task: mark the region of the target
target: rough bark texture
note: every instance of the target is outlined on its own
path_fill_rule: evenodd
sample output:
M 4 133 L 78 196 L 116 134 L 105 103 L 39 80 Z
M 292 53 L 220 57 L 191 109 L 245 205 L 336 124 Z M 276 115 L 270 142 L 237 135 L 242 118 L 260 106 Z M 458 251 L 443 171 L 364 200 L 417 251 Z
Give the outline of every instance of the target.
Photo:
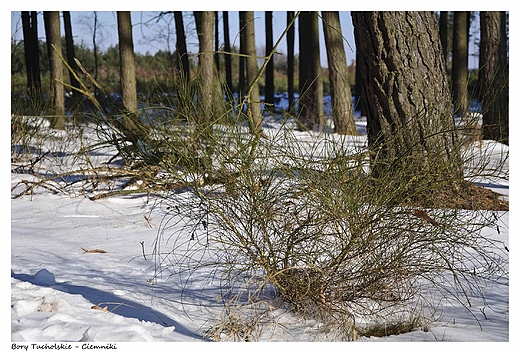
M 509 75 L 507 52 L 506 21 L 506 14 L 503 12 L 490 12 L 484 11 L 480 13 L 481 44 L 479 80 L 480 86 L 480 96 L 483 108 L 483 138 L 508 143 L 509 115 L 508 105 Z
M 52 105 L 56 116 L 52 121 L 52 127 L 59 129 L 63 129 L 65 124 L 64 117 L 65 108 L 64 93 L 64 88 L 61 82 L 63 82 L 63 64 L 60 57 L 62 52 L 61 47 L 60 22 L 59 11 L 49 11 L 44 13 L 44 19 L 47 32 L 48 47 L 55 46 L 49 52 L 50 73 L 51 77 L 52 97 Z
M 120 81 L 122 102 L 125 109 L 132 113 L 137 113 L 137 100 L 135 65 L 132 30 L 131 15 L 130 11 L 118 11 L 117 14 L 120 62 Z M 129 119 L 125 119 L 123 122 L 126 128 L 130 130 L 133 130 L 133 125 Z
M 176 48 L 178 57 L 177 64 L 178 65 L 177 69 L 181 71 L 186 82 L 190 82 L 190 71 L 189 58 L 187 50 L 186 39 L 185 35 L 183 18 L 182 11 L 174 11 L 174 15 L 176 31 L 177 40 L 176 41 Z
M 352 106 L 352 96 L 348 76 L 347 64 L 339 16 L 339 12 L 335 11 L 322 11 L 323 26 L 327 55 L 331 88 L 330 88 L 332 99 L 332 113 L 336 133 L 352 135 L 358 135 L 357 129 L 355 124 Z
M 204 124 L 213 120 L 212 102 L 214 73 L 213 40 L 214 12 L 210 11 L 201 11 L 195 13 L 195 18 L 197 22 L 197 28 L 199 43 L 199 95 L 198 100 L 199 108 L 199 124 Z
M 448 45 L 448 12 L 446 11 L 442 11 L 440 12 L 439 21 L 439 30 L 443 56 L 446 63 L 448 62 L 448 52 L 449 54 Z
M 294 107 L 294 54 L 295 29 L 293 24 L 289 29 L 287 33 L 287 68 L 288 86 L 289 106 L 289 111 L 293 111 Z M 293 21 L 294 15 L 294 11 L 287 11 L 287 27 Z
M 265 71 L 265 99 L 266 109 L 271 110 L 274 108 L 274 58 L 272 58 L 267 64 Z M 266 51 L 265 56 L 269 55 L 273 48 L 273 11 L 265 11 L 265 23 L 266 45 Z
M 250 90 L 250 94 L 248 98 L 248 110 L 253 124 L 250 128 L 252 132 L 257 133 L 262 130 L 262 114 L 260 104 L 260 98 L 258 84 L 254 83 L 258 74 L 258 67 L 257 65 L 254 20 L 254 11 L 244 11 L 244 18 L 245 23 L 244 27 L 245 51 L 247 56 L 246 59 L 246 78 L 248 89 Z
M 469 16 L 468 12 L 462 11 L 456 11 L 454 15 L 453 46 L 452 80 L 452 88 L 455 114 L 465 115 L 467 112 L 469 103 L 468 90 L 468 48 L 469 26 Z
M 299 120 L 301 129 L 317 130 L 321 130 L 324 125 L 323 96 L 322 70 L 321 70 L 319 46 L 319 34 L 318 17 L 317 12 L 313 11 L 300 12 L 299 23 L 300 65 L 299 72 L 300 77 Z
M 369 145 L 381 147 L 379 157 L 399 158 L 410 156 L 424 156 L 425 161 L 432 157 L 449 160 L 454 146 L 454 124 L 451 112 L 451 100 L 440 41 L 437 21 L 433 12 L 352 12 L 356 46 L 361 55 L 359 66 L 364 83 L 368 108 L 368 133 Z M 459 169 L 453 169 L 452 173 L 460 173 Z

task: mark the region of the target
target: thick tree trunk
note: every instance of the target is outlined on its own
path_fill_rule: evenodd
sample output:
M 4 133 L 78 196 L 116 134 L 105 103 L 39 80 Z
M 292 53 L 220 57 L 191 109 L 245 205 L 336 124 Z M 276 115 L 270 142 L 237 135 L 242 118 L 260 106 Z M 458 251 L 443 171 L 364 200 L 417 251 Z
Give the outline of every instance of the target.
M 177 61 L 177 68 L 182 74 L 185 82 L 190 82 L 190 71 L 189 58 L 187 50 L 186 39 L 184 28 L 183 18 L 182 11 L 174 11 L 174 15 L 177 39 L 176 44 L 176 49 L 178 58 Z
M 253 126 L 250 127 L 252 133 L 259 133 L 262 129 L 262 114 L 260 104 L 260 98 L 258 84 L 255 80 L 257 79 L 258 71 L 256 52 L 255 32 L 254 23 L 254 11 L 244 11 L 244 32 L 246 60 L 246 79 L 249 92 L 249 96 L 247 98 L 248 110 L 248 114 L 251 120 L 250 122 Z
M 266 110 L 272 111 L 274 107 L 274 59 L 272 58 L 267 64 L 265 71 L 265 104 Z M 273 48 L 273 11 L 265 11 L 265 23 L 266 45 L 266 51 L 265 56 L 269 55 Z
M 130 11 L 118 11 L 117 15 L 119 43 L 120 63 L 120 82 L 123 107 L 131 113 L 136 113 L 138 108 L 137 101 L 135 65 L 132 30 L 131 15 Z M 125 121 L 125 125 L 129 130 L 133 130 L 133 124 L 129 121 Z
M 439 35 L 438 25 L 434 12 L 352 12 L 356 46 L 362 56 L 359 65 L 364 83 L 368 106 L 368 135 L 369 145 L 378 151 L 378 161 L 398 160 L 405 164 L 409 161 L 425 161 L 417 167 L 423 173 L 438 173 L 441 166 L 428 164 L 430 158 L 446 161 L 446 172 L 457 176 L 461 175 L 460 162 L 454 151 L 455 135 L 451 107 L 451 97 L 446 74 Z M 377 173 L 377 164 L 372 169 Z
M 335 11 L 322 11 L 323 26 L 329 70 L 329 74 L 331 86 L 332 106 L 332 113 L 336 133 L 352 135 L 358 135 L 357 129 L 355 124 L 352 106 L 352 96 L 348 78 L 348 71 L 339 16 L 339 12 Z
M 453 43 L 452 85 L 454 107 L 455 114 L 465 115 L 467 112 L 469 103 L 468 92 L 468 51 L 469 23 L 469 16 L 468 12 L 462 11 L 455 11 L 454 16 Z
M 289 98 L 288 101 L 288 107 L 290 113 L 294 110 L 294 95 L 295 91 L 294 86 L 294 66 L 295 68 L 294 59 L 294 53 L 295 31 L 293 24 L 289 29 L 287 33 L 287 46 L 288 50 L 287 57 L 287 67 L 288 89 L 288 94 Z M 294 15 L 294 11 L 287 11 L 287 26 L 293 21 Z
M 507 52 L 506 17 L 505 12 L 494 12 L 482 11 L 480 15 L 481 41 L 480 68 L 479 74 L 480 88 L 480 98 L 482 102 L 483 112 L 483 138 L 508 143 L 509 127 L 508 121 L 509 117 L 508 103 L 509 97 L 508 93 L 509 89 L 509 70 Z
M 60 19 L 58 11 L 49 11 L 44 13 L 44 18 L 46 30 L 48 31 L 47 35 L 49 52 L 50 73 L 51 77 L 52 97 L 52 104 L 55 116 L 52 122 L 52 127 L 59 129 L 64 129 L 65 125 L 64 115 L 65 111 L 64 90 L 63 83 L 63 64 L 60 57 L 62 52 L 60 29 Z

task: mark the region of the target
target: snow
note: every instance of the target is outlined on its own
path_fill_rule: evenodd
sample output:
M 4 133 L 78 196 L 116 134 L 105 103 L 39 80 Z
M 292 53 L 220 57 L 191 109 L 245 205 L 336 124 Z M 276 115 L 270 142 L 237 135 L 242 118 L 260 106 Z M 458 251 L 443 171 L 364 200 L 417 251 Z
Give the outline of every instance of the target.
M 119 350 L 133 348 L 127 342 L 205 342 L 204 333 L 214 319 L 218 318 L 222 309 L 217 302 L 218 283 L 211 283 L 206 276 L 192 278 L 188 286 L 172 277 L 157 275 L 153 253 L 153 243 L 157 236 L 165 213 L 145 195 L 117 196 L 92 201 L 83 195 L 68 196 L 40 188 L 32 195 L 27 195 L 11 200 L 11 341 L 21 345 L 42 342 L 93 342 L 116 343 Z M 382 338 L 362 338 L 361 341 L 378 342 L 512 342 L 515 338 L 515 331 L 510 332 L 509 277 L 496 283 L 486 284 L 483 298 L 472 298 L 473 305 L 469 308 L 432 296 L 438 303 L 434 322 L 426 329 L 420 329 L 404 334 Z M 309 341 L 312 337 L 312 328 L 303 328 L 299 325 L 293 325 L 270 336 L 270 341 Z M 494 229 L 487 229 L 489 236 L 497 238 L 509 247 L 509 211 L 501 215 L 500 234 Z M 478 181 L 507 196 L 509 192 L 509 183 L 497 179 Z M 32 175 L 11 173 L 11 187 L 23 180 L 32 180 Z M 100 249 L 106 252 L 87 252 L 83 249 Z M 72 348 L 83 348 L 82 344 L 72 343 Z M 228 345 L 218 346 L 214 349 L 231 349 Z M 481 350 L 483 346 L 473 346 L 473 350 Z

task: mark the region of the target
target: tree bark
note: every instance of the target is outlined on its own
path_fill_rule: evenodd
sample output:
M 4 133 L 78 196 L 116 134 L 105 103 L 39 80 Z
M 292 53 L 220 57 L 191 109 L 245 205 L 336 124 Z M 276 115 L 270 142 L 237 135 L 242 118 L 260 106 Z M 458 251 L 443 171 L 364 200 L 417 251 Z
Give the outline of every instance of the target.
M 295 32 L 294 25 L 289 28 L 287 35 L 287 46 L 288 50 L 287 57 L 287 66 L 288 88 L 288 97 L 289 95 L 288 103 L 288 108 L 291 113 L 294 109 L 294 66 L 295 68 L 294 59 L 294 50 Z M 293 21 L 294 15 L 294 11 L 287 11 L 287 27 Z
M 183 18 L 182 11 L 174 11 L 174 15 L 177 39 L 176 44 L 176 49 L 178 58 L 177 61 L 177 68 L 182 74 L 185 82 L 190 82 L 190 71 L 189 58 L 187 50 L 186 39 L 184 28 Z
M 232 65 L 232 58 L 230 54 L 226 54 L 224 57 L 226 76 L 227 90 L 229 94 L 233 93 Z M 230 35 L 229 28 L 229 16 L 228 11 L 223 11 L 224 48 L 225 53 L 230 53 L 231 51 Z M 227 97 L 232 101 L 233 97 Z
M 120 81 L 122 101 L 124 108 L 133 114 L 137 112 L 137 99 L 135 65 L 131 17 L 130 11 L 118 11 L 117 15 L 119 43 L 120 63 Z M 129 121 L 124 122 L 126 128 L 130 130 L 134 128 L 133 124 Z
M 369 146 L 378 151 L 377 161 L 374 157 L 372 170 L 377 174 L 386 163 L 375 163 L 379 161 L 397 160 L 404 164 L 421 160 L 417 173 L 439 173 L 440 164 L 431 165 L 427 162 L 432 158 L 446 162 L 444 173 L 461 176 L 460 161 L 454 149 L 455 140 L 454 123 L 451 111 L 451 97 L 442 52 L 437 21 L 434 12 L 385 12 L 352 12 L 352 16 L 356 46 L 362 57 L 359 63 L 364 84 L 368 106 L 367 126 Z
M 63 11 L 64 26 L 65 34 L 66 48 L 67 58 L 67 62 L 71 69 L 75 72 L 79 71 L 75 59 L 75 53 L 73 37 L 72 27 L 70 15 L 70 11 Z M 71 86 L 79 88 L 80 86 L 73 72 L 69 72 L 69 78 Z M 72 94 L 75 99 L 79 98 L 78 97 L 78 91 L 72 89 Z
M 455 114 L 464 115 L 467 113 L 469 104 L 468 91 L 468 48 L 469 26 L 469 16 L 468 12 L 462 11 L 455 11 L 454 16 L 453 43 L 452 83 L 452 87 L 454 107 Z
M 216 72 L 218 77 L 220 74 L 220 61 L 218 52 L 219 50 L 219 24 L 218 11 L 214 11 L 214 39 L 215 37 L 214 43 L 214 47 L 215 51 L 214 55 Z
M 329 74 L 331 86 L 330 90 L 332 98 L 332 114 L 336 133 L 352 135 L 358 135 L 357 129 L 355 124 L 352 106 L 352 96 L 348 78 L 348 70 L 340 22 L 339 12 L 335 11 L 322 11 L 323 27 L 329 70 Z
M 239 52 L 241 55 L 239 57 L 239 84 L 238 89 L 240 102 L 242 102 L 247 91 L 246 76 L 246 59 L 244 55 L 246 54 L 245 43 L 246 43 L 245 34 L 245 11 L 239 11 L 239 22 L 240 32 L 239 37 L 240 39 Z
M 197 11 L 195 14 L 195 19 L 197 23 L 197 30 L 199 42 L 199 91 L 198 104 L 199 108 L 198 113 L 198 125 L 205 127 L 214 119 L 212 107 L 214 71 L 213 40 L 214 12 L 209 11 Z
M 37 11 L 23 11 L 21 12 L 24 43 L 25 60 L 27 75 L 27 86 L 30 98 L 40 101 L 41 99 L 41 80 L 39 64 L 39 56 L 40 54 L 38 42 Z
M 508 144 L 509 126 L 509 112 L 508 108 L 509 104 L 509 69 L 507 51 L 506 16 L 505 12 L 495 12 L 481 11 L 480 16 L 481 42 L 480 67 L 479 73 L 480 89 L 480 98 L 482 102 L 483 114 L 483 139 L 490 139 Z
M 440 12 L 439 21 L 439 31 L 442 48 L 442 53 L 446 64 L 446 68 L 447 70 L 448 56 L 449 51 L 448 44 L 448 12 L 446 11 L 442 11 Z
M 317 11 L 308 11 L 306 12 L 301 12 L 299 19 L 300 64 L 300 81 L 299 114 L 300 128 L 320 131 L 324 125 L 323 96 L 323 86 L 321 72 L 319 45 L 319 31 Z
M 65 129 L 65 124 L 64 115 L 65 111 L 64 88 L 62 83 L 63 81 L 63 64 L 60 57 L 62 52 L 60 29 L 60 19 L 58 11 L 46 11 L 44 14 L 44 18 L 46 30 L 48 31 L 47 36 L 49 52 L 50 73 L 52 92 L 52 104 L 55 116 L 51 123 L 51 127 L 58 129 Z
M 260 97 L 258 83 L 256 81 L 258 73 L 255 36 L 254 19 L 254 11 L 244 11 L 244 33 L 246 61 L 246 79 L 249 92 L 249 96 L 247 97 L 248 113 L 250 120 L 250 129 L 252 133 L 257 134 L 261 132 L 262 128 L 262 114 L 260 104 Z
M 267 64 L 265 71 L 265 104 L 266 110 L 272 111 L 274 107 L 274 58 L 271 59 Z M 266 45 L 266 51 L 265 56 L 269 55 L 273 48 L 273 11 L 265 11 L 265 23 Z

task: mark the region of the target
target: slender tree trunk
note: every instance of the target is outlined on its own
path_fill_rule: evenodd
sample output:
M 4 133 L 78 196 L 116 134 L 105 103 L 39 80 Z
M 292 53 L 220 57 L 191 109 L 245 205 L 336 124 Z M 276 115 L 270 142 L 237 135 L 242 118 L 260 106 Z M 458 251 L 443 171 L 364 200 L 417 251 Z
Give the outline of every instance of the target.
M 299 19 L 300 63 L 300 94 L 299 103 L 300 129 L 321 130 L 324 124 L 323 99 L 323 88 L 321 72 L 319 45 L 318 19 L 317 12 L 311 11 L 301 12 Z
M 63 80 L 63 64 L 60 57 L 62 51 L 60 28 L 60 17 L 58 11 L 46 11 L 44 15 L 45 26 L 48 31 L 47 36 L 48 41 L 50 70 L 51 76 L 52 98 L 52 105 L 56 116 L 52 121 L 52 127 L 58 129 L 65 129 L 65 123 L 64 117 L 65 109 L 64 93 Z
M 97 21 L 98 23 L 97 11 L 93 12 L 94 17 L 93 34 L 92 43 L 93 41 L 94 61 L 95 68 L 94 73 L 94 77 L 96 81 L 98 80 L 99 64 L 98 56 L 97 43 Z M 95 94 L 97 95 L 98 91 L 98 87 L 95 87 Z
M 396 160 L 411 168 L 410 163 L 422 162 L 418 165 L 414 165 L 417 173 L 429 173 L 440 176 L 440 171 L 459 177 L 461 173 L 460 161 L 454 149 L 455 138 L 454 125 L 451 110 L 451 98 L 442 53 L 437 20 L 433 12 L 383 12 L 352 12 L 356 46 L 362 57 L 359 63 L 364 84 L 368 104 L 368 139 L 370 147 L 378 149 L 378 161 Z M 430 157 L 445 161 L 445 165 L 429 164 Z M 385 163 L 377 163 L 372 169 L 376 176 Z
M 135 64 L 132 30 L 131 15 L 130 11 L 118 11 L 117 14 L 118 27 L 120 62 L 120 83 L 123 107 L 132 113 L 136 113 L 138 108 L 137 103 Z M 132 129 L 131 123 L 127 128 Z
M 232 58 L 230 54 L 227 54 L 224 56 L 225 64 L 226 77 L 227 89 L 230 95 L 233 92 L 232 65 Z M 223 11 L 223 16 L 224 38 L 224 50 L 226 53 L 230 53 L 231 51 L 230 35 L 229 28 L 229 16 L 228 11 Z M 233 97 L 228 97 L 231 99 Z
M 239 15 L 239 19 L 240 35 L 239 33 L 240 40 L 240 44 L 239 53 L 241 54 L 239 57 L 239 100 L 242 102 L 247 90 L 246 79 L 246 60 L 244 55 L 246 54 L 245 43 L 246 39 L 245 38 L 245 12 L 240 10 Z
M 246 79 L 249 92 L 249 96 L 247 98 L 248 114 L 251 120 L 252 126 L 250 126 L 251 132 L 256 134 L 261 132 L 262 128 L 262 114 L 260 104 L 260 97 L 258 83 L 254 81 L 257 79 L 258 71 L 256 52 L 255 30 L 254 23 L 254 11 L 244 11 L 244 32 L 246 60 Z
M 509 97 L 508 93 L 509 89 L 509 69 L 507 51 L 506 16 L 505 12 L 481 11 L 480 16 L 481 41 L 480 48 L 481 52 L 480 59 L 481 59 L 479 72 L 480 90 L 480 98 L 482 102 L 483 112 L 483 139 L 490 139 L 508 144 L 509 126 Z
M 336 133 L 352 135 L 358 135 L 357 129 L 355 124 L 352 106 L 352 96 L 349 83 L 347 62 L 344 47 L 339 15 L 339 11 L 322 11 L 323 26 L 328 62 L 331 87 L 332 105 L 332 113 Z
M 27 85 L 29 96 L 33 99 L 38 101 L 41 100 L 41 82 L 39 65 L 39 52 L 37 28 L 37 11 L 22 11 L 22 25 L 24 41 L 25 62 L 27 74 Z
M 199 89 L 198 104 L 199 108 L 198 112 L 199 126 L 205 128 L 213 121 L 214 115 L 212 108 L 214 72 L 213 39 L 214 13 L 210 11 L 198 11 L 194 13 L 197 24 L 197 30 L 199 41 Z
M 288 87 L 288 93 L 289 99 L 288 106 L 290 113 L 294 108 L 294 72 L 295 63 L 294 65 L 294 52 L 295 32 L 294 25 L 289 28 L 287 35 L 287 46 L 288 50 L 287 57 L 287 65 Z M 287 11 L 287 26 L 293 21 L 294 15 L 294 11 Z
M 455 11 L 454 16 L 453 45 L 452 83 L 452 88 L 455 114 L 465 115 L 467 112 L 469 103 L 468 92 L 468 53 L 469 19 L 468 12 L 462 11 Z
M 265 71 L 265 104 L 266 110 L 272 111 L 274 107 L 274 59 L 272 58 L 267 64 Z M 268 56 L 271 51 L 272 51 L 274 43 L 273 42 L 273 11 L 265 11 L 265 23 L 266 45 L 266 51 L 265 55 Z
M 190 71 L 189 58 L 187 50 L 186 39 L 184 28 L 183 18 L 182 11 L 174 11 L 174 15 L 176 31 L 177 38 L 176 45 L 176 49 L 178 57 L 177 64 L 178 65 L 177 69 L 183 73 L 183 76 L 186 82 L 190 82 Z
M 64 26 L 65 32 L 66 48 L 67 58 L 67 62 L 70 67 L 74 72 L 78 71 L 77 65 L 75 60 L 75 53 L 73 37 L 72 27 L 70 15 L 70 11 L 63 11 Z M 71 86 L 79 88 L 79 84 L 76 78 L 72 72 L 69 72 L 69 78 Z M 72 94 L 75 100 L 78 98 L 78 91 L 72 89 Z

